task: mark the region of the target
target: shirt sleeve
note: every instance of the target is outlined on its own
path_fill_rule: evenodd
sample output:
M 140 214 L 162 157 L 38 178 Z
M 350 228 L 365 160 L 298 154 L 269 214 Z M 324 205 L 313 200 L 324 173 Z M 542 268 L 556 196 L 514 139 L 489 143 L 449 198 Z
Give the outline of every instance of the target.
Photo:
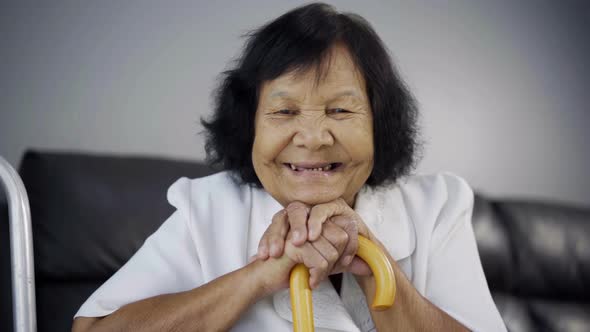
M 437 219 L 432 237 L 432 244 L 429 253 L 425 296 L 434 304 L 473 331 L 506 331 L 506 328 L 491 296 L 481 263 L 471 222 L 473 203 L 473 193 L 465 181 L 455 176 L 446 175 L 445 179 L 447 190 L 447 201 L 443 207 Z
M 155 233 L 148 237 L 140 249 L 115 274 L 93 293 L 81 307 L 74 317 L 102 317 L 108 315 L 127 304 L 158 295 L 180 292 L 198 287 L 203 284 L 202 274 L 198 256 L 184 217 L 177 210 L 165 221 Z

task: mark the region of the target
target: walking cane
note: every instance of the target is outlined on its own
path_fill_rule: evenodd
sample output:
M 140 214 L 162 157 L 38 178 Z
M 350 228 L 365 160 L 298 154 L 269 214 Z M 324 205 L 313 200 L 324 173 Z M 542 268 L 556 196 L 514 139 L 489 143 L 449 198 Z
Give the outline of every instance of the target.
M 358 236 L 358 248 L 357 255 L 368 264 L 374 276 L 376 284 L 376 291 L 373 302 L 371 306 L 373 310 L 379 311 L 384 310 L 392 306 L 394 301 L 396 290 L 396 284 L 393 269 L 385 254 L 373 243 L 363 236 Z M 309 270 L 302 264 L 297 264 L 290 273 L 290 292 L 293 318 L 294 332 L 313 332 L 314 328 L 311 290 L 309 286 Z

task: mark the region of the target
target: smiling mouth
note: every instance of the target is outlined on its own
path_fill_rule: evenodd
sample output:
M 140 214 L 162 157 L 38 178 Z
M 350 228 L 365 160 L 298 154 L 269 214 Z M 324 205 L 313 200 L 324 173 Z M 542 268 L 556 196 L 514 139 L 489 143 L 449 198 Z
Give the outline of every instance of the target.
M 310 164 L 303 164 L 285 163 L 284 165 L 289 168 L 293 171 L 298 172 L 327 172 L 334 171 L 338 169 L 342 166 L 342 163 L 335 162 L 337 163 L 332 163 Z

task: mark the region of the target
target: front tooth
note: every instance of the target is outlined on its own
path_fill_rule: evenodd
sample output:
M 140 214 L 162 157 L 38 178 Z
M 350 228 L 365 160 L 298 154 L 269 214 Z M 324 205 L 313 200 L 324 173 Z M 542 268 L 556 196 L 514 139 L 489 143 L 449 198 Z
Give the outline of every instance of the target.
M 296 169 L 295 165 L 291 164 L 290 165 L 291 169 L 295 171 Z
M 324 170 L 327 171 L 331 169 L 332 165 L 330 163 L 328 166 L 324 167 Z

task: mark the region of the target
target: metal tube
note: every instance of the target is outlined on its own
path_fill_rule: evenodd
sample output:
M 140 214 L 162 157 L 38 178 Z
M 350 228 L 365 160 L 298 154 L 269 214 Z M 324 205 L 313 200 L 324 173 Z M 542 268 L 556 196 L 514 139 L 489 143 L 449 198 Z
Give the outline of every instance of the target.
M 5 191 L 8 205 L 10 229 L 12 277 L 14 332 L 36 332 L 36 312 L 34 266 L 31 218 L 28 196 L 24 185 L 19 175 L 14 169 L 4 158 L 0 156 L 0 181 Z

